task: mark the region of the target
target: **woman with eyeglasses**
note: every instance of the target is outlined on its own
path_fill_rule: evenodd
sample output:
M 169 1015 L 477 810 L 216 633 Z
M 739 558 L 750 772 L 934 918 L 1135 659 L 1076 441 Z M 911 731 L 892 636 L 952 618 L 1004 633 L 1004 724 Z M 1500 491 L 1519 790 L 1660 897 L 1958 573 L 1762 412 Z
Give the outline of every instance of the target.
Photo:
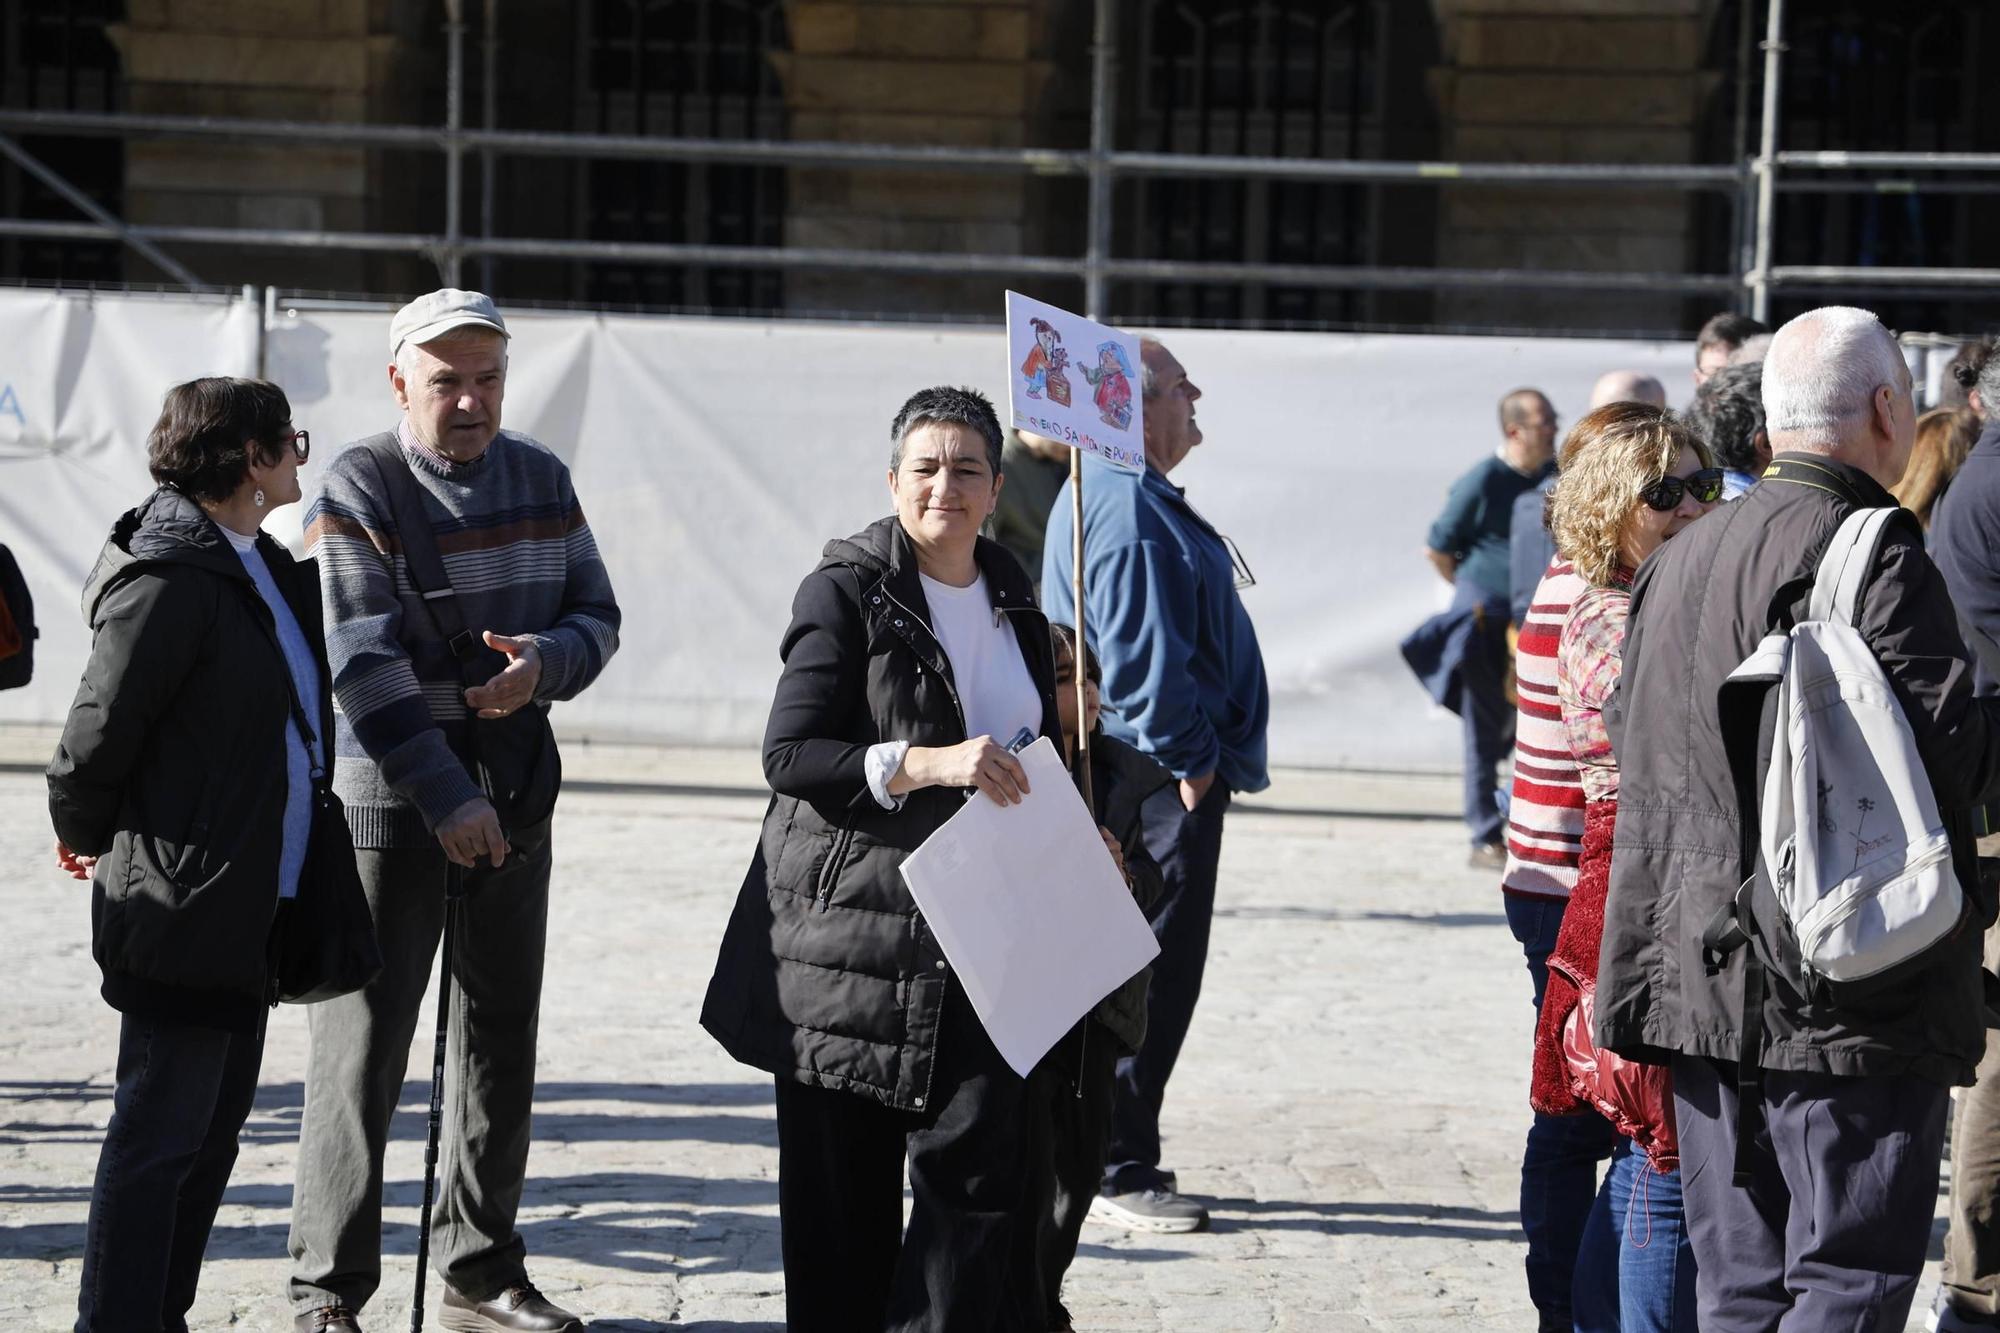
M 1580 772 L 1586 803 L 1577 884 L 1564 912 L 1536 1032 L 1530 1101 L 1545 1116 L 1597 1112 L 1622 1134 L 1583 1230 L 1571 1288 L 1575 1329 L 1582 1333 L 1693 1330 L 1695 1265 L 1683 1218 L 1671 1088 L 1665 1067 L 1635 1065 L 1593 1046 L 1591 1018 L 1616 819 L 1618 770 L 1601 713 L 1621 672 L 1624 635 L 1633 578 L 1646 557 L 1716 506 L 1725 482 L 1706 445 L 1669 410 L 1620 402 L 1593 411 L 1574 427 L 1561 450 L 1561 469 L 1551 505 L 1551 527 L 1560 553 L 1587 585 L 1567 614 L 1557 651 L 1556 685 L 1569 756 Z
M 324 775 L 332 709 L 316 571 L 259 530 L 264 516 L 301 498 L 298 472 L 310 449 L 281 389 L 261 381 L 207 377 L 171 388 L 147 444 L 154 494 L 117 520 L 83 591 L 93 647 L 48 776 L 58 866 L 76 879 L 92 879 L 93 952 L 106 1001 L 122 1014 L 114 1101 L 99 1160 L 86 1230 L 76 1330 L 186 1330 L 203 1254 L 257 1084 L 267 1007 L 274 1000 L 273 925 L 306 868 L 316 780 Z M 352 856 L 351 847 L 327 845 L 314 856 Z

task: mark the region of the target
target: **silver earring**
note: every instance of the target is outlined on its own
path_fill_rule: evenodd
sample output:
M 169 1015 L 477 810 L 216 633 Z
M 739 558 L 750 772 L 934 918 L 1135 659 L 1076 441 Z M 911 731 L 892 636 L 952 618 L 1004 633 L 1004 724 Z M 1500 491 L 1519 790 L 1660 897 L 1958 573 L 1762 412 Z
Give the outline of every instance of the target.
M 259 487 L 255 492 L 253 498 L 253 502 L 255 506 L 261 508 L 265 506 L 266 500 L 264 491 Z

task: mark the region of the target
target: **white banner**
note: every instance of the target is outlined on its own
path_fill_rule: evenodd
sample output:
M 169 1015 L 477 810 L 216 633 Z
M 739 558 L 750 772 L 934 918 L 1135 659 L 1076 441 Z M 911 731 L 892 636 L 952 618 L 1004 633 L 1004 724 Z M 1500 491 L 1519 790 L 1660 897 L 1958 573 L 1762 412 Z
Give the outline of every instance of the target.
M 514 313 L 505 423 L 554 448 L 570 465 L 624 610 L 623 647 L 594 689 L 556 711 L 559 730 L 609 739 L 752 745 L 762 737 L 792 593 L 826 544 L 887 513 L 888 422 L 910 392 L 933 383 L 971 384 L 1006 403 L 1007 344 L 1002 329 Z M 1451 482 L 1500 443 L 1495 404 L 1511 388 L 1537 386 L 1573 422 L 1599 372 L 1622 367 L 1658 375 L 1677 406 L 1691 394 L 1689 345 L 1600 341 L 1176 330 L 1162 334 L 1203 394 L 1198 410 L 1206 441 L 1174 474 L 1198 509 L 1236 542 L 1258 583 L 1243 594 L 1258 628 L 1274 690 L 1271 747 L 1276 762 L 1308 765 L 1453 766 L 1459 751 L 1457 720 L 1435 712 L 1396 656 L 1396 642 L 1447 596 L 1421 554 L 1425 533 Z M 88 647 L 76 593 L 114 517 L 147 493 L 143 442 L 166 386 L 202 373 L 252 374 L 258 314 L 244 304 L 0 290 L 0 382 L 22 405 L 18 420 L 0 395 L 0 539 L 13 547 L 35 589 L 43 631 L 34 686 L 0 695 L 0 720 L 61 721 Z M 285 313 L 267 334 L 266 366 L 316 443 L 305 484 L 340 443 L 394 426 L 384 309 Z M 295 540 L 300 514 L 287 509 L 270 526 Z
M 153 488 L 146 470 L 146 440 L 168 387 L 202 375 L 254 375 L 260 309 L 241 298 L 178 298 L 0 289 L 0 542 L 10 546 L 32 591 L 40 630 L 33 681 L 25 688 L 0 693 L 0 720 L 60 721 L 68 710 L 88 652 L 88 635 L 79 610 L 80 589 L 114 520 Z

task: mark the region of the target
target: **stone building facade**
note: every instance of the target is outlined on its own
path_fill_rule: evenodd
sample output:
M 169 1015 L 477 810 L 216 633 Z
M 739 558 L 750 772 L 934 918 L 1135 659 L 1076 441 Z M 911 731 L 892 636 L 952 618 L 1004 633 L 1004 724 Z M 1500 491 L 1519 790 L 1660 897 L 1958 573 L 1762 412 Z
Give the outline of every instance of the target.
M 1119 146 L 1138 150 L 1401 160 L 1684 163 L 1737 161 L 1754 137 L 1756 69 L 1741 40 L 1763 22 L 1760 0 L 1121 0 L 1116 113 Z M 480 124 L 487 78 L 485 17 L 492 11 L 496 121 L 503 128 L 674 136 L 1079 148 L 1088 144 L 1091 4 L 1082 0 L 466 0 L 467 124 Z M 1114 254 L 1141 258 L 1343 266 L 1728 273 L 1744 247 L 1737 199 L 1725 193 L 1623 188 L 1325 185 L 1145 177 L 1116 189 Z M 439 124 L 444 104 L 445 0 L 74 0 L 61 35 L 29 0 L 0 0 L 0 104 L 269 119 Z M 1085 247 L 1083 182 L 1025 174 L 506 157 L 494 169 L 492 230 L 501 236 L 991 255 L 1076 255 Z M 443 225 L 444 169 L 440 152 L 139 137 L 115 144 L 42 136 L 27 145 L 134 222 L 436 235 Z M 1786 88 L 1787 143 L 1807 147 L 2000 148 L 2000 94 L 1982 94 L 1975 72 L 2000 53 L 2000 19 L 1975 0 L 1858 0 L 1800 11 Z M 990 317 L 1009 284 L 1066 304 L 1083 300 L 1078 282 L 981 274 L 905 279 L 852 271 L 513 258 L 468 262 L 463 277 L 511 298 L 653 308 Z M 1561 289 L 1360 292 L 1233 283 L 1119 283 L 1111 313 L 1134 320 L 1663 331 L 1689 328 L 1720 301 L 1653 290 Z M 1858 193 L 1790 198 L 1780 216 L 1780 255 L 1791 262 L 1968 263 L 1956 250 L 1992 224 L 1981 198 L 1924 195 L 1910 203 Z M 284 251 L 248 246 L 172 248 L 207 283 L 403 294 L 436 280 L 423 257 L 322 247 Z M 0 277 L 159 281 L 145 261 L 112 246 L 0 241 Z M 0 172 L 0 209 L 15 217 L 74 216 L 29 180 Z M 481 165 L 466 171 L 466 225 L 480 231 Z M 76 51 L 97 62 L 77 92 Z

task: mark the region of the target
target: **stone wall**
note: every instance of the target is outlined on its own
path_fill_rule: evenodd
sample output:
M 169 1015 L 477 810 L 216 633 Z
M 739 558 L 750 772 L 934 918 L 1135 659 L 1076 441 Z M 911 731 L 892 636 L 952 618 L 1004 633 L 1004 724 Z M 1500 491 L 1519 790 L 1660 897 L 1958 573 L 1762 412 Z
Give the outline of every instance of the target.
M 1438 0 L 1447 56 L 1431 80 L 1446 128 L 1445 152 L 1455 160 L 1674 164 L 1693 161 L 1706 21 L 1702 0 Z M 1440 221 L 1439 264 L 1450 267 L 1683 272 L 1693 255 L 1691 198 L 1687 193 L 1618 187 L 1595 189 L 1446 187 Z M 1683 324 L 1686 299 L 1669 293 L 1552 290 L 1447 294 L 1437 304 L 1440 321 L 1531 327 L 1666 329 Z
M 130 0 L 127 21 L 109 33 L 125 61 L 129 110 L 139 113 L 279 119 L 354 121 L 366 119 L 379 44 L 371 36 L 368 0 Z M 128 147 L 126 212 L 133 223 L 357 231 L 367 223 L 368 162 L 360 150 L 320 145 L 248 145 L 215 141 L 139 139 Z M 299 284 L 300 255 L 176 245 L 170 249 L 206 281 Z M 315 251 L 309 262 L 313 285 L 351 289 L 364 284 L 363 260 L 357 255 Z M 135 282 L 155 278 L 146 262 L 132 255 L 126 269 Z
M 1033 53 L 1037 0 L 946 0 L 934 4 L 895 0 L 798 0 L 786 7 L 793 48 L 779 60 L 793 139 L 994 147 L 1025 147 L 1033 108 L 1050 67 Z M 789 173 L 787 245 L 939 253 L 1022 254 L 1029 229 L 1027 179 L 1021 175 L 801 168 Z M 919 313 L 997 307 L 998 278 L 893 278 L 874 274 L 792 271 L 785 282 L 787 307 L 803 311 L 881 311 Z

